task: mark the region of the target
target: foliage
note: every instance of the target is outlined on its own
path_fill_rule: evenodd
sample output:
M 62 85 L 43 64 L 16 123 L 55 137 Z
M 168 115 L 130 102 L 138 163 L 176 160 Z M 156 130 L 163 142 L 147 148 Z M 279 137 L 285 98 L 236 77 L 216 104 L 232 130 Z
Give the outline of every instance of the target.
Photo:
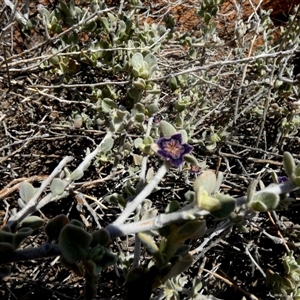
M 4 32 L 16 21 L 25 40 L 34 39 L 37 29 L 41 30 L 41 42 L 30 49 L 22 52 L 25 56 L 22 61 L 19 54 L 5 55 L 0 63 L 1 79 L 6 80 L 9 92 L 20 87 L 13 78 L 24 72 L 32 72 L 24 85 L 24 102 L 33 97 L 35 105 L 44 106 L 35 96 L 41 96 L 60 109 L 66 105 L 72 108 L 59 120 L 59 127 L 71 130 L 63 138 L 67 140 L 74 135 L 84 137 L 91 142 L 79 156 L 82 160 L 73 163 L 77 145 L 70 147 L 71 156 L 64 156 L 51 173 L 38 184 L 23 179 L 18 186 L 19 195 L 14 208 L 8 212 L 0 232 L 0 275 L 3 280 L 12 274 L 11 263 L 59 256 L 61 265 L 84 279 L 84 299 L 93 299 L 97 296 L 100 277 L 113 268 L 117 271 L 119 284 L 125 288 L 129 299 L 179 299 L 183 296 L 192 299 L 214 299 L 215 290 L 210 290 L 203 277 L 197 276 L 191 281 L 186 272 L 194 267 L 198 252 L 204 256 L 206 243 L 221 231 L 228 229 L 242 234 L 259 227 L 255 222 L 260 215 L 290 208 L 295 193 L 300 187 L 300 167 L 297 150 L 299 129 L 299 74 L 293 60 L 299 51 L 299 38 L 298 9 L 292 13 L 275 41 L 274 36 L 275 27 L 268 11 L 255 12 L 246 20 L 238 16 L 232 32 L 233 40 L 227 43 L 224 37 L 218 35 L 219 11 L 224 1 L 208 0 L 199 2 L 193 14 L 199 18 L 198 36 L 179 30 L 172 14 L 164 13 L 161 22 L 146 22 L 144 11 L 146 4 L 136 1 L 120 2 L 119 7 L 110 6 L 99 0 L 75 1 L 58 0 L 55 5 L 45 7 L 40 4 L 34 12 L 24 17 L 10 1 L 3 3 L 3 12 L 8 6 L 13 13 L 0 37 L 7 40 Z M 294 300 L 299 298 L 299 264 L 292 251 L 287 251 L 283 258 L 284 272 L 262 271 L 268 288 L 275 297 L 292 296 Z M 88 228 L 85 221 L 71 218 L 58 209 L 65 199 L 74 197 L 78 207 L 86 207 L 98 228 Z M 117 239 L 133 235 L 135 243 L 133 258 L 115 249 Z M 283 159 L 283 170 L 263 170 L 253 163 L 244 167 L 245 161 L 278 165 L 278 157 Z M 104 214 L 104 221 L 87 202 L 87 198 L 93 198 L 98 206 L 107 209 L 106 204 L 114 213 Z M 99 191 L 101 201 L 82 193 L 88 193 L 88 184 L 103 183 Z M 35 236 L 45 236 L 45 241 L 28 249 L 23 245 Z M 43 211 L 55 204 L 56 211 L 47 221 Z M 91 169 L 97 169 L 97 177 L 104 170 L 106 178 L 92 178 Z M 265 187 L 262 177 L 272 177 L 273 183 Z M 244 182 L 232 184 L 237 176 L 245 178 Z M 283 181 L 275 174 L 281 171 L 287 175 Z M 4 189 L 0 194 L 3 198 L 12 190 Z M 5 155 L 3 162 L 20 151 Z M 3 152 L 19 142 L 1 148 Z M 25 3 L 24 11 L 34 10 Z M 50 117 L 53 112 L 52 106 L 47 106 Z M 260 39 L 262 43 L 254 48 L 254 43 Z M 213 162 L 214 157 L 220 157 L 220 163 Z M 91 139 L 88 134 L 100 134 Z M 12 135 L 5 129 L 7 139 Z M 26 143 L 35 138 L 31 136 L 26 139 Z M 178 62 L 172 56 L 181 56 Z M 40 125 L 39 132 L 47 128 Z

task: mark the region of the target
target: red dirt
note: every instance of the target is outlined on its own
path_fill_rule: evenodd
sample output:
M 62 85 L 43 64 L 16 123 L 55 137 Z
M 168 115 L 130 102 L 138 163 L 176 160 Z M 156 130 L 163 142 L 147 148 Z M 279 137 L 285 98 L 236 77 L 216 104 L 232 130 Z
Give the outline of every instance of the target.
M 185 30 L 187 31 L 195 28 L 199 23 L 199 17 L 196 16 L 197 7 L 199 7 L 199 1 L 195 0 L 183 0 L 181 5 L 175 4 L 179 1 L 171 1 L 159 0 L 157 1 L 152 1 L 151 8 L 153 15 L 161 15 L 167 11 L 173 15 L 177 22 L 177 25 L 180 30 Z M 271 16 L 275 25 L 280 25 L 285 22 L 295 6 L 300 3 L 300 0 L 263 0 L 260 7 L 267 11 L 271 9 L 272 11 Z M 236 6 L 237 0 L 228 0 L 223 3 L 219 12 L 224 20 L 224 27 L 228 21 L 229 22 L 236 18 Z M 250 1 L 257 8 L 259 0 L 247 0 L 242 4 L 241 13 L 241 17 L 245 20 L 254 12 Z M 146 5 L 148 1 L 145 1 Z

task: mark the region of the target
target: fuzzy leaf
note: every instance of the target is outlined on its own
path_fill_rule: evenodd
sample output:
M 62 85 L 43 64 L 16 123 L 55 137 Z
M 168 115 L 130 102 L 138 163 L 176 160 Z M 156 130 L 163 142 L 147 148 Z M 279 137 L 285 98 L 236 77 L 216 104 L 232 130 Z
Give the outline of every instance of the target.
M 104 153 L 108 152 L 109 151 L 113 148 L 114 143 L 114 139 L 112 137 L 108 137 L 104 139 L 100 145 L 100 151 Z
M 263 212 L 273 210 L 278 206 L 279 200 L 280 200 L 279 195 L 273 193 L 267 192 L 261 192 L 257 194 L 253 197 L 253 199 L 249 202 L 248 206 L 254 210 L 256 211 Z
M 18 248 L 25 238 L 26 238 L 32 234 L 33 230 L 30 228 L 28 227 L 20 229 L 14 236 L 13 239 L 13 244 L 16 250 Z
M 188 154 L 184 155 L 184 157 L 185 162 L 186 162 L 190 164 L 195 166 L 199 166 L 199 162 L 197 160 L 193 155 Z
M 21 199 L 27 202 L 33 197 L 36 191 L 36 189 L 28 182 L 22 182 L 20 186 L 19 193 Z
M 291 179 L 291 180 L 296 186 L 300 187 L 300 176 L 298 176 L 292 175 L 290 179 Z
M 152 54 L 150 53 L 145 56 L 144 61 L 147 62 L 149 74 L 151 76 L 152 74 L 155 70 L 157 66 L 157 62 L 156 57 Z
M 283 157 L 283 163 L 284 169 L 289 178 L 290 177 L 293 175 L 296 166 L 292 155 L 288 152 L 284 152 Z
M 141 78 L 137 78 L 134 82 L 133 80 L 133 83 L 132 83 L 135 88 L 139 90 L 144 90 L 146 87 L 146 82 L 145 80 Z
M 144 59 L 142 54 L 138 52 L 136 53 L 134 53 L 131 60 L 132 60 L 132 65 L 133 69 L 136 69 L 138 71 L 143 68 L 144 63 Z M 138 77 L 140 76 L 135 76 Z
M 256 191 L 256 187 L 258 183 L 258 181 L 257 180 L 253 180 L 250 184 L 247 189 L 247 202 L 250 202 L 253 198 L 254 195 Z
M 100 260 L 97 264 L 98 269 L 100 266 L 103 269 L 116 263 L 117 263 L 117 257 L 106 248 L 103 248 L 104 252 L 101 261 Z
M 158 112 L 159 108 L 157 104 L 148 104 L 150 105 L 146 105 L 146 108 L 148 112 L 148 115 L 152 116 L 154 114 Z
M 171 278 L 176 276 L 180 274 L 186 270 L 191 266 L 193 262 L 193 258 L 192 255 L 188 254 L 180 260 L 179 259 L 171 269 L 167 275 L 166 278 Z
M 141 241 L 149 253 L 153 255 L 154 254 L 160 251 L 159 250 L 159 249 L 154 241 L 150 235 L 143 232 L 139 232 L 138 235 Z
M 178 229 L 177 233 L 178 239 L 182 240 L 198 238 L 202 237 L 205 234 L 206 230 L 206 223 L 205 221 L 195 220 L 193 221 L 189 221 L 187 222 Z
M 211 214 L 215 217 L 221 219 L 227 217 L 230 213 L 234 211 L 236 204 L 236 200 L 228 195 L 220 194 L 221 193 L 216 193 L 215 195 L 214 193 L 214 198 L 218 200 L 221 207 L 219 209 L 211 211 Z
M 65 184 L 63 180 L 59 178 L 54 178 L 51 183 L 50 185 L 50 189 L 53 195 L 57 196 L 62 194 L 64 191 L 66 185 Z
M 87 273 L 85 277 L 84 294 L 84 299 L 89 300 L 95 299 L 97 292 L 96 278 L 93 276 L 89 276 Z M 87 266 L 89 269 L 93 267 L 94 263 L 92 261 L 88 261 Z
M 140 122 L 138 123 L 143 123 L 145 119 L 145 114 L 141 113 L 136 113 L 134 117 L 135 121 Z
M 10 244 L 12 243 L 4 242 L 0 242 L 0 254 L 3 253 L 7 253 L 15 251 L 15 249 L 14 245 Z
M 162 120 L 162 122 L 161 120 L 159 127 L 160 125 L 161 136 L 164 137 L 168 138 L 175 134 L 176 134 L 176 130 L 171 124 L 167 122 Z
M 136 148 L 140 148 L 143 144 L 144 146 L 143 139 L 142 138 L 136 138 L 134 141 L 134 147 Z
M 54 240 L 58 240 L 58 238 L 63 227 L 67 225 L 69 222 L 68 218 L 65 215 L 61 214 L 51 219 L 45 227 L 45 232 L 48 238 L 48 242 L 52 242 Z
M 221 205 L 217 199 L 209 196 L 207 192 L 204 188 L 203 186 L 200 186 L 196 192 L 196 200 L 195 198 L 196 204 L 199 208 L 199 209 L 206 210 L 210 212 L 221 209 Z
M 93 238 L 91 234 L 86 232 L 86 231 L 78 226 L 71 224 L 66 224 L 61 231 L 59 238 L 59 245 L 61 252 L 62 256 L 70 263 L 75 263 L 82 260 L 86 258 L 88 253 L 88 249 L 91 243 Z
M 93 239 L 91 246 L 93 246 L 99 244 L 103 246 L 107 246 L 111 240 L 109 232 L 105 229 L 100 229 L 96 231 L 95 231 L 92 233 Z
M 60 258 L 61 265 L 73 271 L 77 276 L 82 277 L 84 276 L 84 269 L 82 264 L 81 263 L 77 263 L 71 264 L 62 256 Z
M 215 187 L 213 191 L 213 193 L 217 193 L 219 191 L 224 178 L 223 172 L 218 172 L 217 177 L 217 181 Z M 205 163 L 204 161 L 204 165 L 205 167 Z
M 147 135 L 146 135 L 143 140 L 143 143 L 146 145 L 151 145 L 153 142 L 153 138 L 151 136 Z
M 195 200 L 195 192 L 191 191 L 187 191 L 184 195 L 185 199 L 190 203 L 194 202 Z
M 91 260 L 87 260 L 85 264 L 85 270 L 88 275 L 89 273 L 89 276 L 93 277 L 97 277 L 99 275 L 97 271 L 97 267 L 95 263 Z
M 151 210 L 147 210 L 142 216 L 141 220 L 145 220 L 153 218 L 157 215 L 158 211 L 157 209 L 149 209 Z
M 12 243 L 14 235 L 13 233 L 7 231 L 1 230 L 0 231 L 0 242 L 3 242 Z
M 27 227 L 31 228 L 31 229 L 35 230 L 43 226 L 44 224 L 44 220 L 41 218 L 37 216 L 30 216 L 26 218 L 25 218 L 21 225 L 22 228 Z
M 294 171 L 294 175 L 297 177 L 300 177 L 300 164 L 298 164 L 295 169 Z
M 73 171 L 70 175 L 70 180 L 73 181 L 78 180 L 84 176 L 84 172 L 80 169 L 77 169 Z
M 196 193 L 197 193 L 197 189 L 198 191 L 200 187 L 203 187 L 206 192 L 210 195 L 214 190 L 217 182 L 215 173 L 211 171 L 206 171 L 201 174 L 198 177 L 195 181 L 193 185 L 193 188 Z
M 174 200 L 170 202 L 167 206 L 165 212 L 168 213 L 172 213 L 178 211 L 180 209 L 180 205 L 178 201 L 176 200 Z

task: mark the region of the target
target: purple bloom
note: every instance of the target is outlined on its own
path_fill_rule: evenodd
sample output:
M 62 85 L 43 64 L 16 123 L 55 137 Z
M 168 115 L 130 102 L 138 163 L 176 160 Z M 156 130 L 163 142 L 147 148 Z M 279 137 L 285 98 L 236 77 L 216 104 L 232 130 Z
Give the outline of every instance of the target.
M 170 138 L 161 137 L 163 138 L 158 139 L 157 143 L 156 143 L 158 147 L 157 154 L 169 161 L 174 167 L 179 167 L 184 161 L 184 155 L 190 153 L 193 149 L 193 147 L 186 143 L 182 143 L 182 135 L 180 133 L 172 135 Z
M 278 182 L 279 184 L 284 182 L 288 181 L 288 177 L 286 176 L 279 176 L 278 178 Z

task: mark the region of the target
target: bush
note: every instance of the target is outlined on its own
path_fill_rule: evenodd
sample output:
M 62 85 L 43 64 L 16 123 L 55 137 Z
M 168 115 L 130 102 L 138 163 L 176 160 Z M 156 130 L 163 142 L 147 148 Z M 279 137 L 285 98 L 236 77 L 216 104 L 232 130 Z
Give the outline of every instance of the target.
M 127 1 L 114 2 L 93 0 L 77 1 L 49 1 L 46 6 L 33 2 L 15 3 L 5 0 L 1 10 L 1 113 L 1 170 L 0 195 L 3 220 L 0 236 L 2 296 L 8 298 L 36 294 L 61 299 L 74 298 L 151 299 L 239 299 L 244 295 L 256 299 L 291 297 L 300 298 L 297 217 L 297 192 L 300 186 L 299 143 L 299 39 L 298 8 L 293 9 L 282 28 L 274 25 L 270 12 L 259 8 L 247 17 L 243 17 L 244 6 L 236 5 L 236 17 L 228 24 L 228 36 L 221 25 L 224 0 L 206 0 L 178 7 L 178 3 Z M 175 12 L 189 7 L 195 30 L 183 30 Z

